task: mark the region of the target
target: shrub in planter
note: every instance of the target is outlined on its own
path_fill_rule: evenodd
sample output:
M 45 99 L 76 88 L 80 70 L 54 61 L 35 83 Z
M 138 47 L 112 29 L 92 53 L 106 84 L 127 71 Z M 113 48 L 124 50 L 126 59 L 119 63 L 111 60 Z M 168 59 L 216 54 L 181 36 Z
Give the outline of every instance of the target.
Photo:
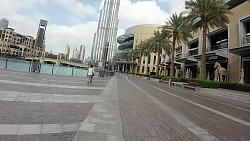
M 154 75 L 150 76 L 150 78 L 157 79 L 162 79 L 162 76 L 161 76 Z
M 146 77 L 150 77 L 150 75 L 148 74 L 141 74 L 141 76 Z
M 234 83 L 224 82 L 220 84 L 220 87 L 225 89 L 238 90 L 239 91 L 250 92 L 250 84 L 242 84 Z
M 167 80 L 171 79 L 172 82 L 180 82 L 180 78 L 173 77 L 167 76 L 164 78 Z
M 208 80 L 204 80 L 195 78 L 192 78 L 188 79 L 188 82 L 195 82 L 199 83 L 200 87 L 207 88 L 219 88 L 220 87 L 220 83 L 215 81 Z
M 188 78 L 180 78 L 180 80 L 179 78 L 180 82 L 188 82 Z

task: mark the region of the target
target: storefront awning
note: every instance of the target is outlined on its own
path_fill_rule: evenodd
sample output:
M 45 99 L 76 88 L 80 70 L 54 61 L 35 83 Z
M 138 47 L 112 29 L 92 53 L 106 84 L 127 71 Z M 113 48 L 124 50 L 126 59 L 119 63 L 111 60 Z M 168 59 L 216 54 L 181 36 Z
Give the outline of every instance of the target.
M 206 56 L 206 61 L 216 61 L 214 62 L 221 60 L 228 59 L 226 57 L 218 55 L 219 54 L 213 53 L 207 53 Z M 196 56 L 194 58 L 198 60 L 202 59 L 201 58 L 201 55 Z
M 236 48 L 230 49 L 230 51 L 229 52 L 240 56 L 245 57 L 250 56 L 250 45 L 246 45 L 248 46 L 243 46 Z

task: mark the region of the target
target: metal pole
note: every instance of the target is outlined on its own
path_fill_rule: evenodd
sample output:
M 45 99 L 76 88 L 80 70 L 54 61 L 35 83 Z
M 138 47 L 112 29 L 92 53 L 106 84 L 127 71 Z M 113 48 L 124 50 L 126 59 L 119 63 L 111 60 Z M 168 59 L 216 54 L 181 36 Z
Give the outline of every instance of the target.
M 6 59 L 5 69 L 7 69 L 8 63 L 8 59 Z
M 53 63 L 52 70 L 52 75 L 54 71 L 54 69 L 55 63 L 54 65 Z
M 30 61 L 29 72 L 31 71 L 31 63 Z
M 72 67 L 72 76 L 75 74 L 73 73 L 74 71 L 74 67 Z

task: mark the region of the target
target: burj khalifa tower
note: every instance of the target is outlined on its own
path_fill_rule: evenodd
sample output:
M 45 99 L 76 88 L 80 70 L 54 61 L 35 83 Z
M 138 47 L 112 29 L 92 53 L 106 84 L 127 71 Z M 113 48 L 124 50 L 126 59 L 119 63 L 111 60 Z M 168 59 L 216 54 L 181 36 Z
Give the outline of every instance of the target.
M 117 46 L 116 37 L 117 37 L 118 25 L 119 20 L 118 19 L 119 8 L 120 4 L 120 0 L 105 0 L 104 3 L 104 8 L 101 10 L 99 19 L 97 31 L 94 35 L 94 38 L 92 47 L 91 58 L 92 58 L 94 62 L 99 62 L 105 60 L 109 60 L 113 58 L 114 50 Z

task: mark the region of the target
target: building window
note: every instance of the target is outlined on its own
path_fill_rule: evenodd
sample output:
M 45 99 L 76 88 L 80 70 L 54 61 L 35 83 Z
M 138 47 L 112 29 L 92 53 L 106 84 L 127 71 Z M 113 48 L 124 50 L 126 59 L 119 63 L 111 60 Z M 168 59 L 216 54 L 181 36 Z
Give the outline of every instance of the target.
M 227 30 L 223 30 L 219 29 L 218 31 L 214 31 L 216 32 L 210 35 L 208 35 L 208 44 L 209 44 L 207 48 L 207 52 L 217 50 L 219 49 L 228 48 L 228 32 Z
M 148 60 L 148 64 L 150 64 L 151 58 L 149 55 Z
M 156 56 L 154 56 L 153 64 L 156 64 Z
M 241 44 L 243 45 L 250 44 L 250 17 L 247 18 L 241 21 L 241 31 L 240 29 L 241 33 Z
M 194 40 L 189 43 L 188 44 L 188 55 L 186 56 L 191 56 L 199 54 L 198 53 L 198 49 L 199 43 L 198 39 L 196 39 Z
M 176 59 L 181 59 L 182 57 L 182 46 L 180 46 L 176 48 L 175 51 L 176 55 Z

